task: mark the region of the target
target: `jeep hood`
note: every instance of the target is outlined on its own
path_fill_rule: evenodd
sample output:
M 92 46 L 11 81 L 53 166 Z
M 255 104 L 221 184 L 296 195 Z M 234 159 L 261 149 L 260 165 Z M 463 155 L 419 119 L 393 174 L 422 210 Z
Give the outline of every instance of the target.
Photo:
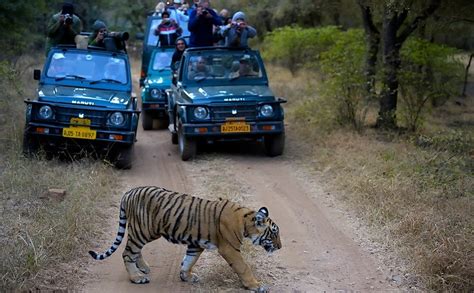
M 234 86 L 204 86 L 188 87 L 184 90 L 190 98 L 196 103 L 223 102 L 255 102 L 272 101 L 276 99 L 267 85 L 236 85 Z
M 45 85 L 37 89 L 38 98 L 42 101 L 54 103 L 72 104 L 81 105 L 103 107 L 107 108 L 126 109 L 130 102 L 131 98 L 129 93 L 119 91 L 109 90 L 94 89 L 79 87 L 60 86 L 52 85 Z

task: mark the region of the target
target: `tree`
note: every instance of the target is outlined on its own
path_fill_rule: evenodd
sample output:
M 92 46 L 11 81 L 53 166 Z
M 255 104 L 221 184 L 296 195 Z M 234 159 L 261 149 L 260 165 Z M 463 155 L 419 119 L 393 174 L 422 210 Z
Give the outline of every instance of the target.
M 374 2 L 366 1 L 359 1 L 366 31 L 368 42 L 368 47 L 374 49 L 377 32 L 381 31 L 383 48 L 382 61 L 383 86 L 380 95 L 379 103 L 380 107 L 377 122 L 377 127 L 388 128 L 396 128 L 396 115 L 398 91 L 398 71 L 400 67 L 400 50 L 403 44 L 410 35 L 430 16 L 439 8 L 442 0 L 430 0 L 428 4 L 424 5 L 415 1 L 386 2 L 378 5 Z M 372 18 L 372 14 L 374 10 L 381 11 L 382 17 L 382 26 L 381 30 L 377 29 Z M 369 53 L 367 60 L 367 68 L 371 70 L 374 68 L 374 55 Z M 373 86 L 373 79 L 369 79 L 369 86 Z M 418 10 L 416 6 L 422 8 Z M 406 21 L 410 18 L 410 22 Z

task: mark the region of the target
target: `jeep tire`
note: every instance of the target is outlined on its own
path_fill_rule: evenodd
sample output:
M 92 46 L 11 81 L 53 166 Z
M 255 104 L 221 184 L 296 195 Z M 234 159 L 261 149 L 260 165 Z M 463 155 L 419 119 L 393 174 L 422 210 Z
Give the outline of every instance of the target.
M 178 141 L 181 158 L 183 161 L 187 161 L 195 157 L 197 148 L 196 141 L 193 139 L 185 136 L 184 133 L 182 125 L 181 126 L 181 122 L 178 127 Z
M 131 169 L 132 165 L 133 153 L 134 146 L 133 144 L 129 146 L 119 147 L 118 147 L 115 152 L 115 157 L 114 164 L 117 169 Z
M 31 158 L 37 155 L 37 154 L 39 150 L 40 146 L 39 142 L 37 138 L 32 136 L 26 132 L 26 130 L 25 129 L 23 136 L 22 149 L 23 147 L 23 153 L 26 157 Z
M 144 111 L 142 114 L 142 124 L 143 130 L 151 130 L 153 127 L 153 120 L 152 116 L 148 113 Z
M 285 142 L 285 134 L 283 131 L 283 133 L 275 135 L 269 136 L 265 136 L 264 138 L 264 142 L 265 152 L 267 156 L 273 157 L 281 155 L 283 153 Z

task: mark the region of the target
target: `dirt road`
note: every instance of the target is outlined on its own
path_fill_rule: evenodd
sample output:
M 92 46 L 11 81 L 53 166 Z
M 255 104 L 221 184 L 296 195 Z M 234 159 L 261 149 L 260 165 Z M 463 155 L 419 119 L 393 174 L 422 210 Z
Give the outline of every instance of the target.
M 122 172 L 120 180 L 124 182 L 124 191 L 134 186 L 155 185 L 208 198 L 226 197 L 251 207 L 267 206 L 271 217 L 280 227 L 283 248 L 269 257 L 261 248 L 245 248 L 246 257 L 257 277 L 276 291 L 319 291 L 328 290 L 381 291 L 397 289 L 388 280 L 387 271 L 371 253 L 355 240 L 357 236 L 344 213 L 337 209 L 318 183 L 318 178 L 306 175 L 289 145 L 284 156 L 276 158 L 265 157 L 258 146 L 231 146 L 209 147 L 193 162 L 183 162 L 179 159 L 178 148 L 170 143 L 170 135 L 167 130 L 140 131 L 135 151 L 135 162 L 132 170 Z M 105 261 L 90 261 L 90 270 L 93 276 L 83 291 L 90 292 L 156 292 L 200 290 L 225 290 L 242 288 L 237 277 L 216 252 L 204 252 L 195 268 L 202 280 L 196 284 L 182 283 L 179 278 L 179 266 L 185 251 L 185 246 L 171 244 L 161 239 L 147 245 L 144 250 L 144 256 L 151 266 L 151 283 L 143 285 L 130 284 L 121 257 L 125 241 L 114 255 Z M 111 208 L 109 225 L 110 231 L 108 240 L 98 244 L 94 249 L 102 251 L 108 248 L 115 236 L 117 227 L 118 205 Z M 121 195 L 117 194 L 115 199 L 118 204 Z
M 292 141 L 291 134 L 287 135 L 285 154 L 280 157 L 266 158 L 260 145 L 238 144 L 209 146 L 199 153 L 196 160 L 189 162 L 181 162 L 177 145 L 172 145 L 168 130 L 143 131 L 140 124 L 133 168 L 122 172 L 119 182 L 123 182 L 123 192 L 133 187 L 147 185 L 154 185 L 211 199 L 226 198 L 256 209 L 264 205 L 269 209 L 270 217 L 279 225 L 283 248 L 270 256 L 261 248 L 245 243 L 243 248 L 244 256 L 258 279 L 270 287 L 270 291 L 383 291 L 396 289 L 389 280 L 391 275 L 364 243 L 356 240 L 360 238 L 349 219 L 322 187 L 317 176 L 310 175 L 303 166 L 304 160 L 297 155 L 300 151 L 294 148 L 297 140 Z M 242 290 L 239 279 L 217 252 L 203 252 L 193 271 L 200 276 L 200 282 L 193 284 L 181 282 L 179 278 L 180 264 L 185 252 L 185 245 L 173 245 L 162 238 L 145 246 L 143 255 L 151 266 L 150 283 L 142 285 L 130 284 L 121 256 L 126 240 L 111 257 L 103 261 L 88 260 L 90 280 L 85 281 L 84 292 L 169 292 L 198 290 L 203 291 Z M 122 194 L 117 194 L 115 199 L 116 205 L 110 208 L 108 223 L 107 239 L 92 248 L 98 251 L 105 251 L 115 238 L 118 225 L 118 205 Z M 134 66 L 135 76 L 138 80 L 139 67 Z

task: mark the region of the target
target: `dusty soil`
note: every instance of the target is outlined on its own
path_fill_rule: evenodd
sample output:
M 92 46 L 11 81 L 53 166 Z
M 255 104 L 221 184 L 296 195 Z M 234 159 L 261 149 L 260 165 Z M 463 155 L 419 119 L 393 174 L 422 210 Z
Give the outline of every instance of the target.
M 131 170 L 122 172 L 120 180 L 124 182 L 123 192 L 134 186 L 155 185 L 208 198 L 229 198 L 250 207 L 267 206 L 270 212 L 270 217 L 280 226 L 283 248 L 269 257 L 263 249 L 245 246 L 246 257 L 256 276 L 275 291 L 322 291 L 326 290 L 381 291 L 396 289 L 394 275 L 388 267 L 384 266 L 372 247 L 362 240 L 348 213 L 337 207 L 337 202 L 325 191 L 315 175 L 310 175 L 289 146 L 282 157 L 274 158 L 265 157 L 258 145 L 246 145 L 206 147 L 193 162 L 184 162 L 180 160 L 177 146 L 171 144 L 170 135 L 167 130 L 156 130 L 144 132 L 140 130 L 135 151 L 135 163 Z M 129 282 L 121 257 L 124 242 L 112 257 L 103 261 L 89 261 L 90 280 L 85 280 L 84 292 L 135 292 L 138 288 L 141 292 L 205 290 L 213 289 L 224 290 L 242 289 L 237 277 L 216 252 L 204 252 L 194 270 L 200 275 L 201 281 L 196 284 L 182 283 L 179 278 L 179 268 L 186 246 L 172 244 L 161 239 L 146 245 L 144 255 L 151 266 L 151 283 L 144 285 L 135 285 Z M 100 242 L 92 249 L 103 251 L 109 247 L 115 236 L 117 228 L 118 206 L 121 194 L 116 194 L 115 204 L 110 210 L 108 239 Z
M 258 144 L 239 144 L 208 146 L 199 152 L 196 160 L 189 162 L 181 162 L 177 145 L 172 145 L 168 130 L 143 131 L 140 126 L 135 152 L 134 167 L 130 170 L 121 172 L 119 182 L 123 182 L 123 192 L 133 187 L 147 185 L 154 185 L 211 199 L 221 197 L 236 201 L 243 205 L 257 209 L 265 205 L 269 210 L 271 218 L 279 225 L 283 247 L 269 256 L 262 248 L 252 246 L 248 243 L 244 243 L 244 256 L 258 279 L 270 287 L 270 291 L 377 291 L 398 290 L 402 279 L 394 268 L 383 264 L 388 260 L 382 249 L 367 240 L 366 231 L 348 211 L 341 206 L 321 183 L 321 178 L 316 174 L 310 172 L 301 156 L 301 150 L 295 147 L 297 140 L 288 135 L 285 154 L 276 158 L 267 158 Z M 210 291 L 228 291 L 243 290 L 240 281 L 216 251 L 203 252 L 194 269 L 200 277 L 200 282 L 194 284 L 181 282 L 179 278 L 180 263 L 185 252 L 185 246 L 172 244 L 162 239 L 145 245 L 144 256 L 151 268 L 151 283 L 143 285 L 130 284 L 121 256 L 126 239 L 112 257 L 102 261 L 88 260 L 86 266 L 87 278 L 83 280 L 83 292 L 125 292 Z M 103 252 L 113 243 L 118 226 L 118 205 L 122 194 L 116 194 L 114 199 L 115 205 L 110 208 L 110 217 L 104 226 L 106 239 L 97 242 L 96 246 L 89 249 Z

